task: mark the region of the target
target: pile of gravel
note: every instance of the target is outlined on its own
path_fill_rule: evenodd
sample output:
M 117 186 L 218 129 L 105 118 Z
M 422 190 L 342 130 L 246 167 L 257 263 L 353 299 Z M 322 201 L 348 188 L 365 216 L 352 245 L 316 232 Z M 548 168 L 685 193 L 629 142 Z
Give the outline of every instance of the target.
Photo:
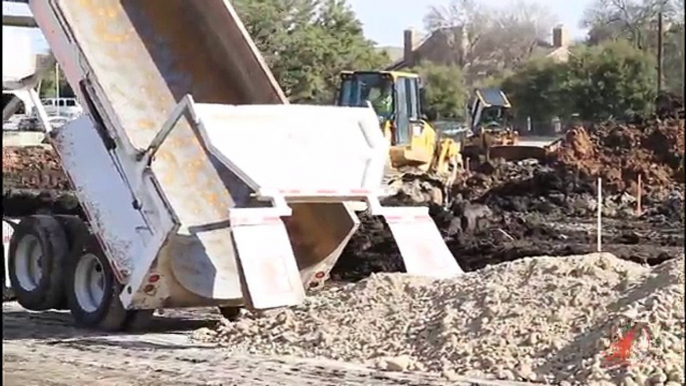
M 197 340 L 220 343 L 233 352 L 266 355 L 287 355 L 310 358 L 319 357 L 361 363 L 392 371 L 425 371 L 441 373 L 449 379 L 458 374 L 484 378 L 564 384 L 662 384 L 671 386 L 684 383 L 684 257 L 649 268 L 604 253 L 581 256 L 530 258 L 488 267 L 455 279 L 438 281 L 399 274 L 380 274 L 358 283 L 324 290 L 308 298 L 302 306 L 261 316 L 248 314 L 236 322 L 222 321 L 215 330 L 203 329 L 194 334 Z M 616 341 L 630 329 L 638 331 L 628 364 L 609 359 Z

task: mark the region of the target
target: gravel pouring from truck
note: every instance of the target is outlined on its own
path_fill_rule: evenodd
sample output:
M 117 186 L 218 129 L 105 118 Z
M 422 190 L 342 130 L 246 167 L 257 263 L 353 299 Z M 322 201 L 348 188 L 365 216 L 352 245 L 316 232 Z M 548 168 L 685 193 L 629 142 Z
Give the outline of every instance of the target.
M 66 302 L 78 324 L 115 330 L 140 325 L 157 307 L 218 306 L 230 313 L 238 306 L 262 309 L 300 304 L 307 288 L 320 286 L 360 222 L 347 203 L 364 200 L 373 214 L 385 217 L 402 253 L 408 273 L 444 277 L 462 273 L 425 208 L 384 207 L 379 203 L 384 165 L 388 149 L 372 109 L 289 105 L 228 0 L 125 1 L 113 0 L 28 2 L 38 23 L 87 114 L 56 130 L 43 122 L 89 220 L 89 224 L 46 216 L 25 217 L 17 226 L 10 246 L 10 266 L 29 266 L 37 260 L 42 271 L 33 288 L 25 288 L 24 303 L 35 309 L 57 308 Z M 331 148 L 330 143 L 346 144 Z

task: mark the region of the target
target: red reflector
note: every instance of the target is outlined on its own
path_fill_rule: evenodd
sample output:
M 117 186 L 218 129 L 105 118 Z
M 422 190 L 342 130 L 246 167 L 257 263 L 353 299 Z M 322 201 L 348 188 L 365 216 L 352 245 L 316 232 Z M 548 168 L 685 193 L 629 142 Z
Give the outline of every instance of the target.
M 325 274 L 324 272 L 317 272 L 314 276 L 316 277 L 314 278 L 320 279 L 324 278 Z
M 158 281 L 159 281 L 160 277 L 161 276 L 157 274 L 153 274 L 149 276 L 148 280 L 150 283 L 154 283 Z

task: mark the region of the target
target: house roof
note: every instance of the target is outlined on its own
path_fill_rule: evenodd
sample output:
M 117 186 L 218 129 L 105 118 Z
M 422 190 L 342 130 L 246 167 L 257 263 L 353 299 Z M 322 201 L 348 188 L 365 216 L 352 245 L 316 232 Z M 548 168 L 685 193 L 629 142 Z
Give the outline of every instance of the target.
M 556 47 L 547 40 L 540 39 L 536 42 L 534 50 L 535 55 L 539 55 L 551 58 L 551 59 L 561 61 L 566 61 L 570 54 L 569 46 Z M 403 68 L 410 67 L 414 63 L 407 63 L 403 55 L 402 49 L 400 49 L 398 56 L 390 65 L 386 67 L 386 70 L 391 71 L 395 71 Z M 448 27 L 436 30 L 424 36 L 420 42 L 413 47 L 413 52 L 419 51 L 438 34 L 442 34 L 451 28 Z
M 404 57 L 404 53 L 402 49 L 401 50 L 400 56 L 387 67 L 386 70 L 393 71 L 401 69 L 409 66 Z M 416 44 L 415 44 L 413 48 L 413 52 L 417 51 L 423 46 L 434 36 L 439 32 L 443 32 L 443 29 L 439 29 L 423 36 L 421 40 Z

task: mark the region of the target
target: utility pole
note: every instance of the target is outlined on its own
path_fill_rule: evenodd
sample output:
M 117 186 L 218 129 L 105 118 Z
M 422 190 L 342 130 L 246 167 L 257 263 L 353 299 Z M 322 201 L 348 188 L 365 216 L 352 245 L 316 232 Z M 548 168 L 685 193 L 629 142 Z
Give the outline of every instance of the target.
M 59 107 L 60 101 L 60 79 L 59 72 L 60 70 L 59 65 L 56 61 L 55 66 L 55 95 L 56 115 L 59 116 L 60 114 L 60 105 Z
M 663 73 L 663 67 L 664 63 L 663 54 L 663 13 L 661 10 L 658 14 L 658 23 L 657 30 L 658 28 L 657 45 L 657 91 L 658 97 L 662 91 Z

